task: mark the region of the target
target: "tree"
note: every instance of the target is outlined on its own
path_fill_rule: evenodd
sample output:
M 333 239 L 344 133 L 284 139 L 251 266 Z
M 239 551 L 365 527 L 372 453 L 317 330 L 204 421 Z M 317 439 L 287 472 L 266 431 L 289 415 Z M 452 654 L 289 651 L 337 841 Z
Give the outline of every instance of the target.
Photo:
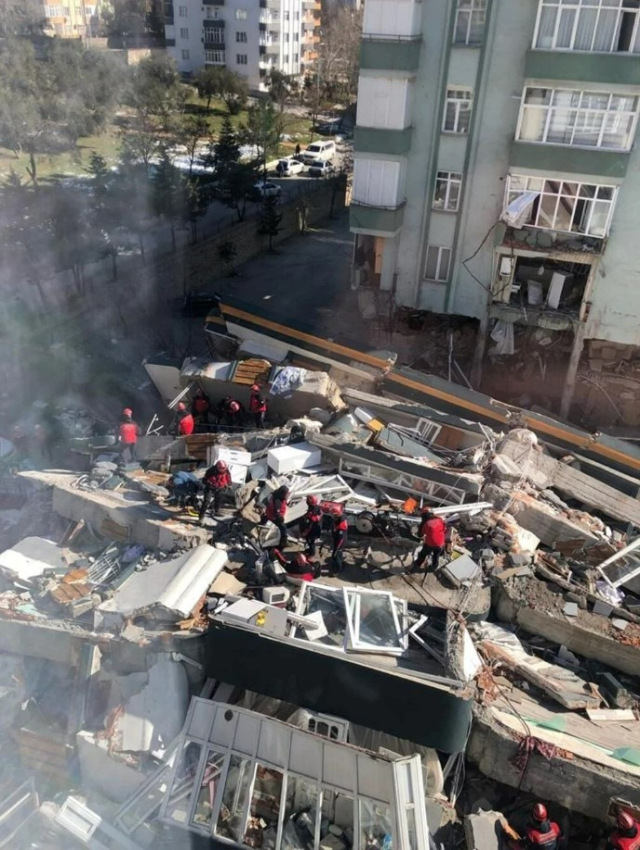
M 321 77 L 322 87 L 330 100 L 334 101 L 339 98 L 344 98 L 348 103 L 354 98 L 357 90 L 359 67 L 359 49 L 362 27 L 362 12 L 353 10 L 344 5 L 335 3 L 328 6 L 323 12 L 322 40 L 318 47 L 317 67 Z
M 195 75 L 194 80 L 199 96 L 207 101 L 207 110 L 209 110 L 212 99 L 218 97 L 225 101 L 229 114 L 236 115 L 240 112 L 247 100 L 249 92 L 248 85 L 245 79 L 238 74 L 223 66 L 210 66 L 200 71 Z
M 200 180 L 181 176 L 182 182 L 181 215 L 184 221 L 190 225 L 192 242 L 197 242 L 197 220 L 204 215 L 208 206 L 207 196 Z
M 262 164 L 264 177 L 266 180 L 267 172 L 267 162 L 270 156 L 277 156 L 281 134 L 280 122 L 272 101 L 261 101 L 248 109 L 247 123 L 242 129 L 246 142 L 256 148 Z
M 218 138 L 212 146 L 211 151 L 211 164 L 219 173 L 224 174 L 230 166 L 236 165 L 240 159 L 240 141 L 238 135 L 234 130 L 229 117 L 225 116 Z
M 185 148 L 189 163 L 188 172 L 191 177 L 195 162 L 198 158 L 197 153 L 200 140 L 209 135 L 209 126 L 205 118 L 192 116 L 186 119 L 177 129 L 175 133 L 176 142 Z
M 239 221 L 245 220 L 247 197 L 251 192 L 258 177 L 258 164 L 254 162 L 240 162 L 240 138 L 233 128 L 228 115 L 224 121 L 217 141 L 213 144 L 210 156 L 210 162 L 215 169 L 220 200 L 228 206 L 236 211 Z
M 268 249 L 269 253 L 273 253 L 273 238 L 281 231 L 282 214 L 278 212 L 276 197 L 270 195 L 263 198 L 257 233 L 268 237 Z
M 127 131 L 122 134 L 120 144 L 120 160 L 130 164 L 141 163 L 147 168 L 151 165 L 152 161 L 158 158 L 167 145 L 167 140 L 163 135 L 163 126 L 161 121 L 154 116 L 148 115 L 136 115 L 132 121 Z
M 183 109 L 188 89 L 181 83 L 175 62 L 169 57 L 163 54 L 146 58 L 136 65 L 132 73 L 126 99 L 127 104 L 133 108 L 138 115 L 159 117 L 167 128 L 172 116 Z
M 145 40 L 150 36 L 154 38 L 164 38 L 164 18 L 161 0 L 111 0 L 110 3 L 102 4 L 101 9 L 102 22 L 107 35 L 121 40 L 125 46 L 139 46 L 141 41 Z
M 46 22 L 41 4 L 36 0 L 23 0 L 19 3 L 15 3 L 14 0 L 0 0 L 0 37 L 5 38 L 16 36 L 33 36 L 42 35 Z
M 237 249 L 235 244 L 232 240 L 227 240 L 218 245 L 218 256 L 227 269 L 227 275 L 230 276 L 235 274 L 234 261 L 237 254 Z
M 169 222 L 171 230 L 172 245 L 174 252 L 176 247 L 175 234 L 175 222 L 180 213 L 183 190 L 180 172 L 172 163 L 167 152 L 163 151 L 158 165 L 151 178 L 151 202 L 153 210 L 157 215 L 164 218 Z

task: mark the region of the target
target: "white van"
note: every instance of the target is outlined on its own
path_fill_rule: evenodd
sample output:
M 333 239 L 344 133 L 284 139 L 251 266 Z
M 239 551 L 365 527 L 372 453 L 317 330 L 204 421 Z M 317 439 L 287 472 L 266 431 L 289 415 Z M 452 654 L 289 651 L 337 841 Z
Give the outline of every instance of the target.
M 332 160 L 336 152 L 336 146 L 334 141 L 319 141 L 309 144 L 302 154 L 302 159 L 305 164 L 309 165 L 318 159 L 328 161 Z

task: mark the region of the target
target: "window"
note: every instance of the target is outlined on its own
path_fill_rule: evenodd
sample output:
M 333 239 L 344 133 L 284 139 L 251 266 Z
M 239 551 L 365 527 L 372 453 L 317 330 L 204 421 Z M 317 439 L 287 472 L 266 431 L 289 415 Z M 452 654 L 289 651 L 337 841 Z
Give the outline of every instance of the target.
M 236 63 L 239 65 L 246 65 L 248 64 L 247 55 L 245 54 L 237 54 L 236 59 Z
M 476 45 L 481 44 L 483 40 L 486 18 L 487 0 L 458 0 L 454 36 L 454 44 L 461 45 Z
M 290 15 L 289 11 L 285 11 L 284 16 L 285 21 L 289 21 L 290 19 Z
M 508 177 L 506 201 L 507 206 L 524 193 L 529 192 L 540 193 L 532 205 L 529 219 L 525 222 L 525 226 L 568 232 L 575 232 L 596 237 L 604 237 L 608 234 L 614 207 L 617 190 L 615 186 L 588 184 L 570 181 L 552 180 L 521 175 L 512 175 Z
M 428 246 L 426 256 L 425 279 L 441 282 L 447 282 L 449 275 L 449 269 L 451 254 L 451 249 L 437 246 Z
M 180 38 L 184 40 L 188 40 L 189 36 L 189 32 L 188 28 L 181 28 L 180 31 Z
M 464 134 L 468 133 L 470 123 L 472 100 L 472 92 L 469 90 L 447 88 L 445 110 L 443 122 L 443 131 L 446 132 Z
M 523 141 L 584 147 L 593 147 L 620 150 L 629 150 L 633 141 L 638 105 L 638 97 L 601 92 L 560 89 L 546 89 L 527 87 L 524 92 L 516 138 Z
M 214 27 L 207 27 L 204 29 L 205 43 L 224 44 L 224 31 L 222 28 Z
M 243 9 L 237 9 L 236 12 L 236 19 L 239 20 L 246 20 L 247 18 L 247 10 Z
M 243 31 L 240 31 L 236 32 L 236 42 L 239 43 L 246 43 L 247 41 L 247 33 Z
M 182 59 L 185 60 L 189 60 L 190 58 L 190 53 L 188 49 L 184 49 L 181 51 Z
M 207 19 L 213 19 L 217 20 L 219 15 L 219 10 L 215 7 L 205 7 L 205 15 Z
M 294 53 L 293 57 L 293 61 L 294 63 L 298 63 L 299 59 L 299 55 L 298 53 Z
M 205 50 L 205 63 L 221 64 L 225 64 L 225 51 L 221 50 Z
M 433 209 L 451 212 L 456 212 L 458 208 L 462 177 L 462 173 L 439 171 L 437 173 L 434 197 L 432 205 Z
M 187 18 L 188 16 L 188 10 L 187 6 L 181 5 L 178 7 L 179 11 L 179 17 L 183 18 Z
M 639 30 L 640 0 L 564 0 L 540 0 L 534 43 L 534 48 L 550 50 L 567 50 L 597 52 L 625 52 L 640 53 L 640 34 Z
M 45 17 L 57 18 L 69 16 L 69 8 L 61 6 L 45 6 Z

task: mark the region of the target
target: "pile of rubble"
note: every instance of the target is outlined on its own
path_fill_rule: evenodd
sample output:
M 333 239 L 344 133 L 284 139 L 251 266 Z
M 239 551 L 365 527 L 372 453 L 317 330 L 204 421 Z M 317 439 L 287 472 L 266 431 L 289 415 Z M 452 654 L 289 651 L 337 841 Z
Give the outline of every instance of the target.
M 28 847 L 36 830 L 43 846 L 183 847 L 185 832 L 239 846 L 269 848 L 410 848 L 420 850 L 464 841 L 471 850 L 497 847 L 501 834 L 523 833 L 532 800 L 542 798 L 577 846 L 596 846 L 620 806 L 632 809 L 640 791 L 640 562 L 632 530 L 640 527 L 638 481 L 543 442 L 523 427 L 502 433 L 425 405 L 320 381 L 302 383 L 279 401 L 281 426 L 233 433 L 219 429 L 182 438 L 155 436 L 141 439 L 136 463 L 124 464 L 108 445 L 77 456 L 89 462 L 83 471 L 24 470 L 16 476 L 28 494 L 45 494 L 59 533 L 31 531 L 0 554 L 0 691 L 5 709 L 0 736 L 11 758 L 0 774 L 0 846 Z M 263 518 L 267 500 L 282 486 L 288 487 L 286 560 L 306 550 L 299 528 L 310 495 L 321 505 L 323 533 L 314 562 L 315 580 L 274 569 L 281 532 Z M 232 474 L 221 510 L 199 522 L 198 510 L 170 500 L 169 479 L 179 471 L 203 472 L 222 459 Z M 438 571 L 412 572 L 425 506 L 444 519 L 450 531 Z M 343 569 L 337 572 L 330 545 L 332 517 L 339 512 L 350 526 Z M 322 384 L 331 390 L 302 415 L 299 393 Z

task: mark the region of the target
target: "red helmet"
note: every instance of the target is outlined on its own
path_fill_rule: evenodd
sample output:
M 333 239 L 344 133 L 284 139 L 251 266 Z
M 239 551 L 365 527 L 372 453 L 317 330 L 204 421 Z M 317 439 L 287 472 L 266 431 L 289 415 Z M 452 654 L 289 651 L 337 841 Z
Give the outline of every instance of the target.
M 186 406 L 183 402 L 179 402 L 177 406 L 177 410 L 181 412 L 185 410 L 186 410 Z
M 338 518 L 342 517 L 343 513 L 343 508 L 340 506 L 334 506 L 331 511 L 332 515 L 336 518 Z
M 312 506 L 317 506 L 319 503 L 319 499 L 317 496 L 311 495 L 307 495 L 306 500 L 307 505 Z
M 545 806 L 541 803 L 537 803 L 533 808 L 532 813 L 534 819 L 540 822 L 546 821 L 547 817 L 547 811 Z
M 227 470 L 228 468 L 227 463 L 222 460 L 218 460 L 215 465 L 215 468 L 220 472 L 228 471 Z
M 132 415 L 132 409 L 128 408 L 126 408 L 122 411 L 122 415 L 131 417 Z
M 229 404 L 229 411 L 233 413 L 237 413 L 240 409 L 240 404 L 236 401 L 231 401 Z
M 619 828 L 623 830 L 630 830 L 634 827 L 635 823 L 633 817 L 627 812 L 622 810 L 618 812 L 616 820 Z
M 260 391 L 260 387 L 257 384 L 253 384 L 251 387 L 251 391 L 255 393 L 257 393 Z
M 297 566 L 302 567 L 307 566 L 309 562 L 307 557 L 302 553 L 298 553 L 295 557 L 295 562 Z

